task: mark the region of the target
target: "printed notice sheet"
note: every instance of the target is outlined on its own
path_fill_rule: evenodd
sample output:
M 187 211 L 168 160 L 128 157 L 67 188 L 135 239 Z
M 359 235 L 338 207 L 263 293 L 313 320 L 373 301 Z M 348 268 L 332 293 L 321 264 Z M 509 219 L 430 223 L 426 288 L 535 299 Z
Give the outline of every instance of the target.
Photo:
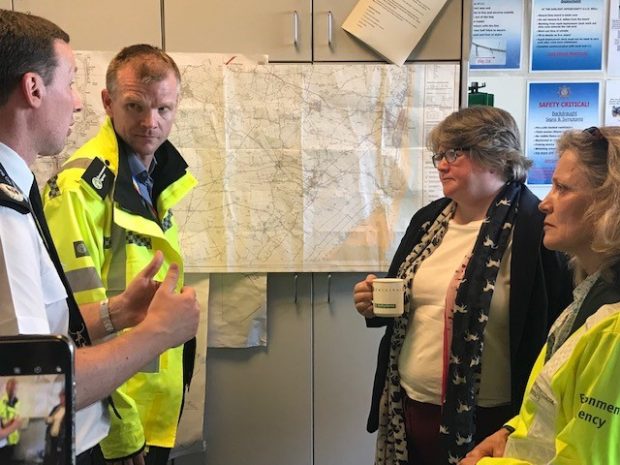
M 611 0 L 610 3 L 608 41 L 608 59 L 607 74 L 610 76 L 620 76 L 620 0 Z
M 556 142 L 563 131 L 571 129 L 584 129 L 591 126 L 599 126 L 599 108 L 600 82 L 530 82 L 528 88 L 528 104 L 526 128 L 526 155 L 533 160 L 533 165 L 529 172 L 528 183 L 533 184 L 550 184 L 557 157 L 556 150 Z
M 402 65 L 420 40 L 444 5 L 447 0 L 360 0 L 342 25 L 342 28 L 364 42 L 392 63 Z
M 521 49 L 523 22 L 523 0 L 504 0 L 500 2 L 493 0 L 478 0 L 473 2 L 472 39 L 470 62 L 470 69 L 519 69 L 521 62 Z
M 534 0 L 532 10 L 531 71 L 600 71 L 602 67 L 602 51 L 604 24 L 605 4 L 604 0 Z
M 620 126 L 620 79 L 606 80 L 606 99 L 604 123 L 607 126 Z

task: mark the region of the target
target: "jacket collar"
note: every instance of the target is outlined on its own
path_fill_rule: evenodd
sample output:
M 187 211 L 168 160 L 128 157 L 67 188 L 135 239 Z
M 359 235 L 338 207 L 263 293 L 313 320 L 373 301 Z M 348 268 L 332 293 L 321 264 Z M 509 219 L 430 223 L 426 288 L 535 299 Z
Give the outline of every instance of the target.
M 113 199 L 119 206 L 128 211 L 150 220 L 154 219 L 151 211 L 144 203 L 133 185 L 132 175 L 128 161 L 128 157 L 132 150 L 114 130 L 112 120 L 108 116 L 99 134 L 102 140 L 103 145 L 115 153 L 107 153 L 104 157 L 109 164 L 109 168 L 116 173 L 116 179 Z M 186 174 L 188 166 L 182 156 L 170 141 L 166 140 L 155 152 L 156 165 L 151 174 L 154 183 L 152 192 L 154 205 L 156 205 L 158 197 L 172 184 Z

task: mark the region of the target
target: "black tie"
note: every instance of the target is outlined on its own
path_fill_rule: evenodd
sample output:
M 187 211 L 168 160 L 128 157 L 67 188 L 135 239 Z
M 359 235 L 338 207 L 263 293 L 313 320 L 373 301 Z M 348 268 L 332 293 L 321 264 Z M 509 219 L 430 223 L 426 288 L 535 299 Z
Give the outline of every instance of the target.
M 44 214 L 43 207 L 37 183 L 35 178 L 31 187 L 29 195 L 29 199 L 34 219 L 44 244 L 45 244 L 50 258 L 54 265 L 65 289 L 67 294 L 67 302 L 69 310 L 69 331 L 72 338 L 77 346 L 90 345 L 90 339 L 78 305 L 74 298 L 73 294 L 63 269 L 56 249 L 53 242 Z

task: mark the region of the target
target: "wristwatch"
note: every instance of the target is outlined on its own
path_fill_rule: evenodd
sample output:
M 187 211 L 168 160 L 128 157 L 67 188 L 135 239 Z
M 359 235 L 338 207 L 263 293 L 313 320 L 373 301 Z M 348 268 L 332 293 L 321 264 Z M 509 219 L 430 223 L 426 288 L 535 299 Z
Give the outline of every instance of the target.
M 108 335 L 112 334 L 116 332 L 113 324 L 111 320 L 109 309 L 109 299 L 105 299 L 100 302 L 100 312 L 99 310 L 100 318 L 105 330 Z

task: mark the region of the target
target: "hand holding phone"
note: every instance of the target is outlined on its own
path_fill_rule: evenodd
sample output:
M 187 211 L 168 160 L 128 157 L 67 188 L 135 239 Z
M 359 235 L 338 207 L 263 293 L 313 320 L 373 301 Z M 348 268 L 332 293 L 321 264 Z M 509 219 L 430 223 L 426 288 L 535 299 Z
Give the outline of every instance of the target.
M 43 465 L 69 465 L 74 463 L 74 426 L 73 345 L 63 336 L 47 335 L 0 336 L 0 464 L 18 462 L 26 465 L 40 463 L 43 458 Z

